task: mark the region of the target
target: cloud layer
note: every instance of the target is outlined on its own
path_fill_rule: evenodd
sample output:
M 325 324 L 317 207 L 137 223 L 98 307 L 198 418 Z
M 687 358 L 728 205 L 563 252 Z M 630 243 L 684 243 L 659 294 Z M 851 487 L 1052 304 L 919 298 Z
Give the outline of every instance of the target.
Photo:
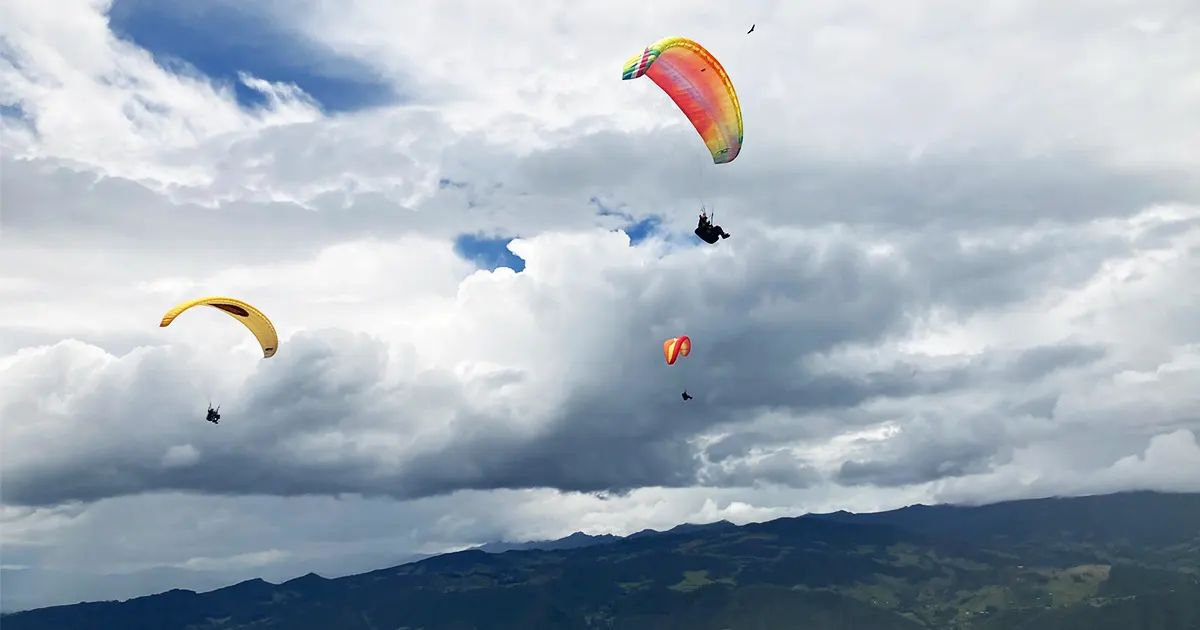
M 223 578 L 355 571 L 484 540 L 555 537 L 576 530 L 626 532 L 688 520 L 756 520 L 800 512 L 1147 488 L 1200 491 L 1197 405 L 1200 214 L 1196 55 L 1200 18 L 1187 2 L 989 3 L 753 3 L 695 12 L 668 1 L 637 9 L 610 3 L 467 11 L 453 3 L 269 1 L 255 17 L 296 38 L 287 51 L 324 51 L 390 83 L 405 101 L 336 115 L 313 94 L 227 67 L 262 98 L 254 105 L 184 60 L 165 61 L 110 30 L 105 2 L 73 0 L 55 8 L 19 0 L 0 29 L 4 153 L 0 165 L 0 465 L 5 566 L 76 572 L 184 568 Z M 745 151 L 733 164 L 714 168 L 674 107 L 649 81 L 620 82 L 616 66 L 646 43 L 675 32 L 705 42 L 734 76 L 747 122 Z M 264 362 L 247 332 L 219 311 L 189 312 L 164 330 L 155 322 L 175 302 L 205 294 L 238 296 L 270 314 L 283 340 L 277 356 Z M 464 235 L 507 237 L 524 270 L 480 269 L 456 245 Z M 713 247 L 695 245 L 689 224 L 705 203 L 734 237 Z M 661 359 L 662 339 L 689 334 L 695 352 L 669 368 Z M 201 422 L 208 401 L 222 405 L 222 425 Z

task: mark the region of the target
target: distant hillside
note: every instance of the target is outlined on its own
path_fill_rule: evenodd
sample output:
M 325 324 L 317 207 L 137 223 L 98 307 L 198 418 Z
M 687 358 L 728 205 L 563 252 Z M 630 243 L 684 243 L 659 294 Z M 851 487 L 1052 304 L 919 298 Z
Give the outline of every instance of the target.
M 928 536 L 1017 551 L 1048 563 L 1068 563 L 1097 557 L 1116 562 L 1148 562 L 1169 568 L 1195 572 L 1200 565 L 1200 529 L 1195 525 L 1200 513 L 1200 494 L 1180 494 L 1145 492 L 1131 492 L 1108 495 L 1011 501 L 975 507 L 942 505 L 934 506 L 919 505 L 880 513 L 858 514 L 843 512 L 810 515 L 810 517 L 848 523 L 891 526 Z
M 4 630 L 394 629 L 415 630 L 591 630 L 778 630 L 795 628 L 799 618 L 809 630 L 1197 630 L 1200 623 L 1200 494 L 1130 493 L 1110 496 L 1011 502 L 981 507 L 916 506 L 886 513 L 813 515 L 740 526 L 722 523 L 616 537 L 570 536 L 553 549 L 506 550 L 505 554 L 471 550 L 332 581 L 313 574 L 277 585 L 257 579 L 203 594 L 179 590 L 133 600 L 54 607 L 5 616 Z
M 862 524 L 881 524 L 934 535 L 953 535 L 973 539 L 1000 537 L 1022 540 L 1052 536 L 1068 536 L 1078 543 L 1079 538 L 1097 542 L 1124 540 L 1137 545 L 1158 545 L 1186 538 L 1196 533 L 1190 523 L 1200 508 L 1200 494 L 1178 494 L 1147 492 L 1132 492 L 1118 494 L 1064 498 L 1052 498 L 1010 501 L 974 507 L 947 505 L 928 506 L 918 505 L 879 513 L 856 514 L 843 511 L 830 514 L 813 514 L 812 517 Z M 1156 519 L 1147 519 L 1145 515 L 1155 515 Z
M 601 544 L 607 544 L 622 540 L 657 535 L 686 533 L 694 531 L 736 527 L 737 526 L 725 520 L 717 522 L 705 524 L 682 524 L 665 531 L 647 529 L 639 531 L 624 537 L 610 534 L 592 535 L 576 532 L 562 539 L 521 542 L 503 542 L 489 543 L 473 548 L 489 553 L 500 553 L 517 550 L 553 550 L 581 548 Z
M 609 534 L 601 535 L 590 535 L 577 532 L 561 539 L 520 542 L 501 542 L 489 543 L 473 548 L 489 553 L 500 553 L 517 550 L 556 550 L 580 548 L 594 545 L 611 543 L 621 539 L 621 537 Z
M 81 594 L 86 593 L 101 599 L 123 599 L 139 596 L 160 589 L 164 584 L 181 586 L 200 591 L 207 591 L 229 584 L 232 580 L 222 574 L 166 567 L 126 573 L 108 575 L 88 574 L 36 569 L 0 569 L 0 610 L 10 611 L 34 608 L 67 601 L 82 601 Z

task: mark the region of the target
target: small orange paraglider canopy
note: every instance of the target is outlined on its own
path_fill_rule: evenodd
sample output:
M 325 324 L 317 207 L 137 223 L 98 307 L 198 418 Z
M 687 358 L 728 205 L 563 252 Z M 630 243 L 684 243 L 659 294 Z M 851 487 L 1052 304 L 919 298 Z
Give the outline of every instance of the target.
M 673 365 L 680 356 L 686 357 L 690 354 L 691 346 L 691 339 L 687 336 L 678 336 L 664 341 L 663 349 L 664 351 L 664 357 L 668 365 Z

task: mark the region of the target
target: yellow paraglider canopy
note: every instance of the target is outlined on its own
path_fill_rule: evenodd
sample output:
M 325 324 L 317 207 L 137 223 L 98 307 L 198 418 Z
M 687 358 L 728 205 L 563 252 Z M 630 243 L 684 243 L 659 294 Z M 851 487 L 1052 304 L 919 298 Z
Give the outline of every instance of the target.
M 265 358 L 269 358 L 275 355 L 278 345 L 278 336 L 272 323 L 263 313 L 253 306 L 245 302 L 233 298 L 213 296 L 193 300 L 182 303 L 169 310 L 162 318 L 160 327 L 165 327 L 171 324 L 173 320 L 185 311 L 195 306 L 204 305 L 218 309 L 230 315 L 239 321 L 252 332 L 261 345 Z

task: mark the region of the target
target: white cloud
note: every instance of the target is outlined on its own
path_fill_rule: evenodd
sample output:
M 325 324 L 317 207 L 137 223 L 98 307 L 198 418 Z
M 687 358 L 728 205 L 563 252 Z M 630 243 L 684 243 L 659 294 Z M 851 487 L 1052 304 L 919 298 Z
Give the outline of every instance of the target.
M 164 468 L 169 467 L 182 467 L 191 466 L 197 463 L 200 458 L 200 452 L 193 446 L 189 444 L 171 446 L 162 457 L 162 465 Z
M 74 572 L 188 568 L 227 578 L 355 571 L 483 541 L 664 528 L 688 520 L 759 520 L 806 511 L 869 510 L 937 500 L 969 501 L 1136 488 L 1195 489 L 1197 411 L 1196 248 L 1200 241 L 1195 72 L 1187 57 L 1200 25 L 1182 2 L 998 3 L 755 3 L 698 9 L 676 3 L 464 8 L 452 3 L 276 2 L 266 5 L 287 26 L 384 71 L 413 102 L 329 118 L 293 87 L 245 77 L 271 104 L 254 114 L 202 78 L 177 75 L 108 31 L 102 3 L 14 4 L 3 26 L 2 97 L 34 120 L 33 132 L 5 118 L 0 296 L 0 402 L 5 564 Z M 735 163 L 696 178 L 698 140 L 651 82 L 619 82 L 616 67 L 640 47 L 666 34 L 690 35 L 710 46 L 734 76 L 747 119 L 747 148 Z M 246 331 L 217 310 L 190 311 L 165 330 L 155 324 L 169 306 L 202 293 L 241 296 L 272 316 L 282 339 L 278 356 L 264 362 Z M 454 250 L 455 235 L 522 234 L 509 248 L 527 263 L 523 273 L 478 271 Z M 714 202 L 733 238 L 714 248 L 690 246 L 696 205 Z M 639 219 L 660 214 L 665 232 L 634 247 L 592 199 Z M 668 368 L 658 352 L 662 339 L 683 332 L 695 339 L 694 355 Z M 219 427 L 201 420 L 208 400 L 223 408 Z
M 208 178 L 203 166 L 164 162 L 175 151 L 189 149 L 214 136 L 253 133 L 269 126 L 315 120 L 320 114 L 312 103 L 289 87 L 246 76 L 242 82 L 265 95 L 272 107 L 257 115 L 240 111 L 230 91 L 216 88 L 203 77 L 177 74 L 159 67 L 149 53 L 112 35 L 105 14 L 112 0 L 70 0 L 53 6 L 25 0 L 12 1 L 0 30 L 8 49 L 0 60 L 5 83 L 0 96 L 6 103 L 18 105 L 36 119 L 37 138 L 19 135 L 4 144 L 6 152 L 17 156 L 54 157 L 112 174 L 171 183 L 204 184 Z

